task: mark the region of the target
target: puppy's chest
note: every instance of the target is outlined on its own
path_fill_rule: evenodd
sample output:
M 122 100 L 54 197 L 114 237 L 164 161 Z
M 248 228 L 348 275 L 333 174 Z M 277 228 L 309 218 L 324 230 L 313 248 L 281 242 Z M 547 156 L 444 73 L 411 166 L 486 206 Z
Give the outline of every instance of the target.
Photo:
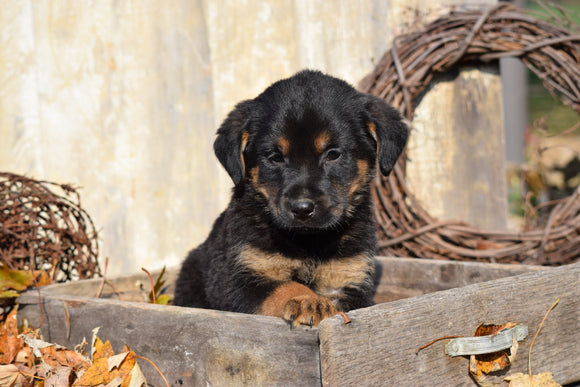
M 290 258 L 278 253 L 268 253 L 252 247 L 246 247 L 241 250 L 239 257 L 239 264 L 246 269 L 250 270 L 258 276 L 271 281 L 280 282 L 296 281 L 312 288 L 317 294 L 331 298 L 340 298 L 344 295 L 343 290 L 347 288 L 356 288 L 369 285 L 374 271 L 374 264 L 372 258 L 366 254 L 340 258 L 323 262 L 318 262 L 312 259 L 300 259 Z

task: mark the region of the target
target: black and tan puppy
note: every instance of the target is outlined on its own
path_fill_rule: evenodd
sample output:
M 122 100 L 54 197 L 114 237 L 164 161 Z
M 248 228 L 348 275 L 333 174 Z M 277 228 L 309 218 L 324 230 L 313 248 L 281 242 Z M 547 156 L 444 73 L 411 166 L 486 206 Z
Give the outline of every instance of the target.
M 408 131 L 398 112 L 376 97 L 360 93 L 343 81 L 314 71 L 303 71 L 290 78 L 274 83 L 256 98 L 239 103 L 219 128 L 214 146 L 216 155 L 235 183 L 231 203 L 216 221 L 208 238 L 202 245 L 190 252 L 182 267 L 176 286 L 174 304 L 183 306 L 198 307 L 282 317 L 294 325 L 317 325 L 323 319 L 338 312 L 373 305 L 375 267 L 374 256 L 376 248 L 375 225 L 369 185 L 375 174 L 376 163 L 384 175 L 389 174 L 407 141 Z

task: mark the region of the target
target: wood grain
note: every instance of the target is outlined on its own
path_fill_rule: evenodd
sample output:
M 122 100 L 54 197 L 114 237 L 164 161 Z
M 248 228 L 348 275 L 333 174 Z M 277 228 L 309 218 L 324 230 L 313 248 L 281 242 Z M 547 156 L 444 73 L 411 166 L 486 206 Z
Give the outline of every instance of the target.
M 409 187 L 433 217 L 442 220 L 459 219 L 475 226 L 487 229 L 507 229 L 507 192 L 505 175 L 505 152 L 500 78 L 496 69 L 491 68 L 486 71 L 471 69 L 440 77 L 426 94 L 415 110 L 413 129 L 408 148 L 407 176 Z
M 468 360 L 462 357 L 454 358 L 446 357 L 443 353 L 444 341 L 439 342 L 416 354 L 417 349 L 435 339 L 450 335 L 472 336 L 479 324 L 517 322 L 529 326 L 531 336 L 535 333 L 545 313 L 558 297 L 562 298 L 559 305 L 552 311 L 534 345 L 532 359 L 534 372 L 552 371 L 556 381 L 562 384 L 580 380 L 580 263 L 562 267 L 543 270 L 379 305 L 349 313 L 352 323 L 345 326 L 341 317 L 333 317 L 322 322 L 319 329 L 323 385 L 336 386 L 361 385 L 400 385 L 429 386 L 436 385 L 457 386 L 474 385 L 468 374 Z M 531 339 L 521 342 L 517 357 L 508 372 L 527 372 L 527 354 Z
M 98 337 L 111 342 L 115 351 L 119 352 L 125 342 L 140 356 L 146 357 L 154 362 L 164 374 L 170 384 L 187 386 L 208 385 L 218 386 L 229 385 L 293 385 L 297 380 L 303 385 L 316 385 L 320 383 L 319 355 L 316 329 L 298 328 L 291 331 L 288 324 L 277 318 L 196 309 L 97 299 L 88 299 L 84 297 L 47 295 L 43 301 L 44 322 L 42 329 L 45 340 L 58 343 L 72 348 L 85 338 L 90 341 L 92 328 L 101 327 Z M 21 301 L 20 317 L 26 317 L 34 327 L 39 323 L 39 307 L 33 293 Z M 159 386 L 164 384 L 155 370 L 146 362 L 141 362 L 140 366 L 150 385 Z M 65 304 L 69 315 L 70 333 L 68 337 L 65 320 Z
M 421 295 L 501 278 L 545 269 L 545 267 L 529 265 L 518 265 L 438 260 L 395 257 L 376 257 L 381 267 L 381 276 L 374 301 L 378 304 Z

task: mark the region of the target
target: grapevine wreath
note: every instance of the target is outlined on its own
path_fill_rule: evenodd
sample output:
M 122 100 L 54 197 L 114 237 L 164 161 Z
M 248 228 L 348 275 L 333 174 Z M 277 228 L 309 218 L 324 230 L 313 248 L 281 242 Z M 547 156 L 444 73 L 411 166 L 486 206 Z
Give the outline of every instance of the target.
M 362 91 L 379 96 L 402 113 L 408 120 L 412 119 L 415 99 L 424 92 L 435 75 L 447 72 L 464 64 L 485 63 L 504 57 L 517 57 L 542 80 L 545 87 L 551 92 L 557 94 L 563 103 L 580 113 L 580 32 L 572 32 L 561 26 L 562 19 L 557 24 L 538 19 L 513 6 L 503 3 L 482 11 L 455 11 L 431 23 L 419 31 L 397 37 L 371 74 L 361 81 L 359 87 Z M 405 182 L 405 157 L 402 157 L 389 177 L 379 177 L 374 187 L 377 205 L 376 215 L 378 222 L 379 250 L 382 255 L 409 256 L 438 259 L 471 260 L 490 262 L 520 262 L 549 265 L 572 263 L 580 258 L 580 187 L 568 198 L 539 205 L 550 210 L 546 219 L 527 224 L 522 231 L 499 231 L 478 229 L 459 221 L 439 221 L 430 216 L 409 191 Z
M 80 198 L 77 190 L 69 185 L 37 180 L 12 173 L 0 172 L 0 261 L 11 270 L 43 270 L 49 273 L 52 281 L 63 282 L 73 279 L 92 278 L 101 274 L 98 264 L 98 236 L 94 225 L 88 214 L 80 205 Z

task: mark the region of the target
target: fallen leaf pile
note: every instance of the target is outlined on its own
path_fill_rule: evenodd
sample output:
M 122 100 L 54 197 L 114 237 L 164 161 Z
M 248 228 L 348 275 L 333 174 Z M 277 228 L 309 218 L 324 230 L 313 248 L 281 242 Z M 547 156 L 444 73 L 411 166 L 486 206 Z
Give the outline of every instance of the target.
M 55 344 L 46 342 L 40 339 L 38 332 L 28 328 L 19 331 L 17 324 L 17 309 L 15 306 L 0 325 L 0 386 L 13 387 L 46 387 L 50 386 L 59 387 L 70 386 L 137 387 L 146 386 L 145 379 L 137 362 L 137 356 L 126 344 L 120 354 L 115 354 L 109 341 L 104 342 L 97 337 L 98 328 L 93 331 L 91 357 L 87 357 L 83 352 L 83 345 L 76 351 L 70 350 Z

